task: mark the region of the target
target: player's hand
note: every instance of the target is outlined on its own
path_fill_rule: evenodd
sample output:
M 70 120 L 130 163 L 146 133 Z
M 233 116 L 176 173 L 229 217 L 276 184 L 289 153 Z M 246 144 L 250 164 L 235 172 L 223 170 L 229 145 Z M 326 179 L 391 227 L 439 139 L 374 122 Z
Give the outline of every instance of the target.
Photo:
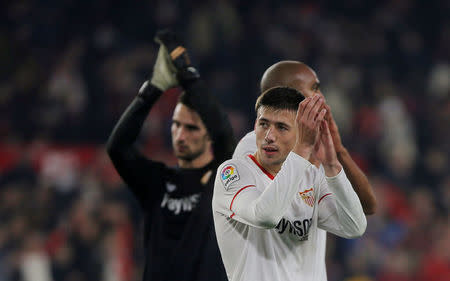
M 171 60 L 166 47 L 164 45 L 160 45 L 156 61 L 154 67 L 153 74 L 150 83 L 156 87 L 163 92 L 170 88 L 177 86 L 179 84 L 176 75 L 176 69 Z
M 324 99 L 317 94 L 307 98 L 300 103 L 298 109 L 296 118 L 297 134 L 297 139 L 293 151 L 306 159 L 308 159 L 315 145 L 319 138 L 319 133 L 320 125 L 323 120 L 326 113 L 326 109 L 321 109 L 324 102 Z
M 178 79 L 181 83 L 193 80 L 198 79 L 200 75 L 196 69 L 192 66 L 190 58 L 186 49 L 174 32 L 167 30 L 161 30 L 156 34 L 155 41 L 157 42 L 162 46 L 166 47 L 172 63 L 176 70 L 176 74 Z
M 338 153 L 344 150 L 345 149 L 342 143 L 341 138 L 338 127 L 333 117 L 330 107 L 326 104 L 325 105 L 326 110 L 327 108 L 327 112 L 325 116 L 325 120 L 327 120 L 329 129 L 334 145 L 335 151 Z
M 329 177 L 337 175 L 340 171 L 342 167 L 338 160 L 329 126 L 327 120 L 322 120 L 320 126 L 320 135 L 319 142 L 316 144 L 314 153 L 316 157 L 322 164 L 325 170 L 325 174 Z

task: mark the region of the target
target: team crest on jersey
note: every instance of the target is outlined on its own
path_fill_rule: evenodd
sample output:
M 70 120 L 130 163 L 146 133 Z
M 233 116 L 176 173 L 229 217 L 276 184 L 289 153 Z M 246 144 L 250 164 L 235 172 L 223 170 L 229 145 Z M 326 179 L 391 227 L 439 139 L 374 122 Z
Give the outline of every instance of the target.
M 229 164 L 224 167 L 221 172 L 221 178 L 224 186 L 227 191 L 228 189 L 228 188 L 231 184 L 232 183 L 238 181 L 240 178 L 236 168 L 234 165 Z
M 299 192 L 300 197 L 302 198 L 305 203 L 311 207 L 313 207 L 315 200 L 313 190 L 315 189 L 312 188 Z

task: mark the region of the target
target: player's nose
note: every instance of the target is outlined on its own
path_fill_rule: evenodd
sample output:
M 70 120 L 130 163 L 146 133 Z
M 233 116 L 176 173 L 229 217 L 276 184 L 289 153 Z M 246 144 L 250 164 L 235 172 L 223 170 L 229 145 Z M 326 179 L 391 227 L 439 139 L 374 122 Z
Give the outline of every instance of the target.
M 186 130 L 181 126 L 177 128 L 175 132 L 175 136 L 174 136 L 177 142 L 184 142 L 186 138 Z
M 274 142 L 276 138 L 275 133 L 275 131 L 272 127 L 268 129 L 265 136 L 265 141 L 268 143 L 272 143 Z

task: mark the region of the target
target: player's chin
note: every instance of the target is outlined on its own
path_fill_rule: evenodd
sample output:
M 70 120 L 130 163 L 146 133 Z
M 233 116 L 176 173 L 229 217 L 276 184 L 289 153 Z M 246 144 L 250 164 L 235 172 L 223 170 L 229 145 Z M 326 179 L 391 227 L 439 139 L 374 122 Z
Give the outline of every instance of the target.
M 187 151 L 174 151 L 175 156 L 179 159 L 190 161 L 193 158 L 192 153 L 191 153 Z
M 266 155 L 264 154 L 262 158 L 263 158 L 263 160 L 266 164 L 271 165 L 278 164 L 280 162 L 280 158 L 279 155 L 275 155 L 271 154 L 272 155 Z

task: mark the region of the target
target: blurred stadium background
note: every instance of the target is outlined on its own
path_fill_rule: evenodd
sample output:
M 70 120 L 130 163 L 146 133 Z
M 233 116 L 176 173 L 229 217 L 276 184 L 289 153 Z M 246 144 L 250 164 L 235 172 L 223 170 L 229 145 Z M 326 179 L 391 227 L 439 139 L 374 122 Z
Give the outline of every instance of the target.
M 158 28 L 170 26 L 181 34 L 211 91 L 218 96 L 230 115 L 237 137 L 250 130 L 254 119 L 253 104 L 258 93 L 258 82 L 264 70 L 274 62 L 285 59 L 301 60 L 312 66 L 321 78 L 323 92 L 332 108 L 347 147 L 371 180 L 378 200 L 378 213 L 370 217 L 366 234 L 358 240 L 344 240 L 328 235 L 327 267 L 329 280 L 364 281 L 407 281 L 450 280 L 450 175 L 449 171 L 450 137 L 450 2 L 445 0 L 315 1 L 196 1 L 19 0 L 1 2 L 0 10 L 0 281 L 140 281 L 142 258 L 139 209 L 106 157 L 104 144 L 113 126 L 151 72 L 157 50 L 152 38 Z M 178 93 L 172 91 L 164 95 L 150 115 L 153 122 L 145 126 L 139 143 L 145 151 L 172 164 L 169 127 L 172 109 Z

